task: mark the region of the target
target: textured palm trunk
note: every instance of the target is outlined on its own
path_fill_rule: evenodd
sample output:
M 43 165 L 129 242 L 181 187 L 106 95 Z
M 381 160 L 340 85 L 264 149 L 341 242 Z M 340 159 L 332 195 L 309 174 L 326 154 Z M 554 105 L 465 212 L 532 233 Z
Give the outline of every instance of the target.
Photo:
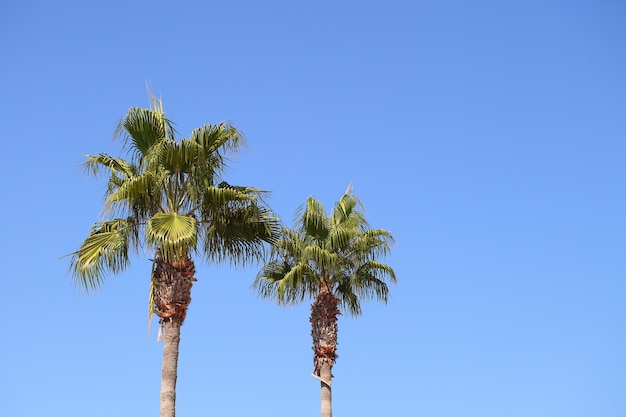
M 194 280 L 195 266 L 193 260 L 188 257 L 183 262 L 168 262 L 159 257 L 156 261 L 153 274 L 154 286 L 153 293 L 155 314 L 160 317 L 160 322 L 165 333 L 164 344 L 160 398 L 160 417 L 175 417 L 175 410 L 177 371 L 181 327 L 185 319 L 188 307 L 191 301 L 191 290 Z
M 320 381 L 321 417 L 332 417 L 332 369 L 337 357 L 336 351 L 337 347 L 337 336 L 338 332 L 337 317 L 340 313 L 338 308 L 339 300 L 335 295 L 327 291 L 321 291 L 316 297 L 311 307 L 311 314 L 310 321 L 312 325 L 312 331 L 314 358 L 314 371 L 312 375 Z
M 164 336 L 164 345 L 160 397 L 160 417 L 175 417 L 176 384 L 177 378 L 177 369 L 179 350 L 181 323 L 177 320 L 169 320 L 164 323 L 165 338 Z

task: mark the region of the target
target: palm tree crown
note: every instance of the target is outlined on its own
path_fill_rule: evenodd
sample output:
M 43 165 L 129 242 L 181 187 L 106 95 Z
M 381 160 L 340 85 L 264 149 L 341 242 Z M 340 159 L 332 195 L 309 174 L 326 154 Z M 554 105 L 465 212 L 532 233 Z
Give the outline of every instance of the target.
M 176 140 L 172 122 L 166 118 L 160 100 L 152 97 L 152 108 L 131 108 L 116 130 L 130 156 L 129 160 L 112 157 L 103 153 L 93 156 L 89 155 L 85 166 L 91 174 L 108 174 L 104 214 L 112 219 L 96 223 L 79 249 L 72 254 L 71 271 L 78 284 L 88 290 L 99 288 L 108 272 L 119 273 L 129 265 L 129 251 L 146 246 L 162 259 L 180 262 L 192 253 L 203 255 L 207 260 L 219 262 L 229 259 L 234 263 L 248 262 L 259 259 L 263 251 L 262 241 L 273 241 L 278 234 L 278 220 L 262 202 L 263 192 L 255 188 L 229 185 L 221 179 L 229 156 L 234 157 L 244 143 L 244 137 L 238 130 L 226 123 L 207 125 L 194 129 L 188 138 Z
M 320 292 L 329 292 L 337 296 L 343 309 L 353 316 L 362 315 L 361 300 L 372 299 L 387 302 L 389 293 L 386 278 L 392 283 L 396 283 L 396 277 L 392 268 L 378 260 L 390 253 L 390 248 L 394 241 L 390 232 L 382 229 L 371 229 L 364 217 L 361 204 L 357 196 L 350 193 L 349 188 L 328 217 L 321 202 L 310 196 L 305 205 L 301 210 L 297 226 L 291 229 L 284 228 L 280 239 L 273 245 L 271 259 L 258 274 L 253 285 L 263 298 L 271 298 L 280 305 L 298 304 L 307 298 L 313 298 Z

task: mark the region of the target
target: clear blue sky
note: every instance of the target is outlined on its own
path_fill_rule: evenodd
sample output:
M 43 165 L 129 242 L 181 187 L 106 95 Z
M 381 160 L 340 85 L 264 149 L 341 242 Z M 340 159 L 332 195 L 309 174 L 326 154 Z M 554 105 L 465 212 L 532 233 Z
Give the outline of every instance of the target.
M 334 372 L 334 410 L 337 417 L 626 417 L 626 3 L 619 1 L 264 1 L 4 1 L 0 7 L 1 97 L 4 178 L 0 214 L 3 221 L 2 280 L 4 335 L 0 350 L 0 415 L 8 417 L 157 416 L 162 344 L 156 343 L 156 325 L 148 335 L 149 254 L 141 255 L 127 272 L 110 278 L 100 293 L 87 297 L 74 290 L 63 255 L 75 250 L 99 215 L 104 184 L 82 174 L 84 154 L 105 151 L 118 156 L 119 144 L 111 141 L 115 124 L 130 106 L 148 106 L 145 82 L 150 80 L 182 136 L 201 124 L 230 120 L 247 135 L 249 146 L 227 175 L 228 182 L 272 190 L 271 205 L 289 226 L 296 208 L 311 194 L 330 208 L 352 181 L 373 227 L 389 229 L 399 243 L 388 260 L 400 279 L 387 306 L 366 303 L 362 318 L 340 317 L 338 360 Z M 179 416 L 306 417 L 319 415 L 319 383 L 313 377 L 308 305 L 282 309 L 256 297 L 249 287 L 259 267 L 235 269 L 202 265 L 181 342 L 177 406 Z

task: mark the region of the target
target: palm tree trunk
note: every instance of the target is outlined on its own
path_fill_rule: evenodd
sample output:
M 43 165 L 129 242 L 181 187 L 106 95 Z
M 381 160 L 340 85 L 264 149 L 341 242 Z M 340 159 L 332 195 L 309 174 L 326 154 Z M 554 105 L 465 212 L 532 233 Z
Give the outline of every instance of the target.
M 181 323 L 176 319 L 166 320 L 164 324 L 165 335 L 164 340 L 164 345 L 160 397 L 160 417 L 175 417 L 176 384 L 177 378 L 177 368 L 179 348 Z
M 168 262 L 159 257 L 154 261 L 153 280 L 155 284 L 153 288 L 154 306 L 154 311 L 160 318 L 165 332 L 160 397 L 160 417 L 175 417 L 175 409 L 177 370 L 181 327 L 184 321 L 191 298 L 190 294 L 194 280 L 195 266 L 192 258 L 186 257 L 183 262 Z
M 312 375 L 321 382 L 320 401 L 321 399 L 321 417 L 332 417 L 332 369 L 337 357 L 336 351 L 337 347 L 337 337 L 338 333 L 337 316 L 341 314 L 338 308 L 339 300 L 334 294 L 327 290 L 322 290 L 317 294 L 311 307 L 311 312 L 310 321 L 312 325 L 312 331 L 314 358 L 314 371 Z
M 319 376 L 322 381 L 320 382 L 321 386 L 320 394 L 321 408 L 321 417 L 332 417 L 332 392 L 331 385 L 325 381 L 331 382 L 332 378 L 332 366 L 329 362 L 324 362 L 321 367 L 319 371 Z

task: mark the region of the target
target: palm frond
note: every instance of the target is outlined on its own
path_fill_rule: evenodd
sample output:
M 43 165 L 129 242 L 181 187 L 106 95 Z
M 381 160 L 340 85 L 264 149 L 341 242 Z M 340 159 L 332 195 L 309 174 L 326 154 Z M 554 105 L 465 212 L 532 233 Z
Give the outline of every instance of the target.
M 159 153 L 159 162 L 161 167 L 171 174 L 178 173 L 184 173 L 189 174 L 196 164 L 200 150 L 197 144 L 184 140 L 179 142 L 173 141 L 164 141 L 162 150 Z
M 359 317 L 362 313 L 361 306 L 361 301 L 366 300 L 376 300 L 385 303 L 388 301 L 389 293 L 389 288 L 384 278 L 388 278 L 391 283 L 396 284 L 396 277 L 394 271 L 390 266 L 377 261 L 370 261 L 360 266 L 352 275 L 344 277 L 338 284 L 337 291 L 343 305 L 350 315 Z
M 254 281 L 251 287 L 263 298 L 273 298 L 277 282 L 283 279 L 285 274 L 294 266 L 283 260 L 276 259 L 266 263 L 256 276 Z
M 362 315 L 361 301 L 360 294 L 358 294 L 358 289 L 350 285 L 348 280 L 347 282 L 341 283 L 337 286 L 336 293 L 340 300 L 342 310 L 348 312 L 349 316 L 356 317 Z
M 175 132 L 172 122 L 166 118 L 161 106 L 156 106 L 151 109 L 135 107 L 131 107 L 127 113 L 119 123 L 115 131 L 115 137 L 121 137 L 124 143 L 125 147 L 133 153 L 137 159 L 148 157 L 153 146 L 163 140 L 174 140 Z
M 94 156 L 90 155 L 87 155 L 87 161 L 83 164 L 86 170 L 93 175 L 97 175 L 103 171 L 105 171 L 110 175 L 121 175 L 124 177 L 128 177 L 134 175 L 137 171 L 134 165 L 120 158 L 115 158 L 110 156 L 105 153 L 100 153 Z
M 322 240 L 326 239 L 330 230 L 329 220 L 323 206 L 319 201 L 312 197 L 309 197 L 306 202 L 304 209 L 301 209 L 300 222 L 300 229 L 306 233 L 306 235 L 312 237 L 321 241 Z
M 340 251 L 344 248 L 348 246 L 355 235 L 354 231 L 350 229 L 344 228 L 332 228 L 325 243 L 325 248 L 328 250 Z
M 242 190 L 224 183 L 222 183 L 218 186 L 214 186 L 212 185 L 205 189 L 202 198 L 202 205 L 201 210 L 203 219 L 209 219 L 216 213 L 221 211 L 226 207 L 233 204 L 238 205 L 248 201 L 254 201 L 256 197 L 253 193 L 242 191 Z
M 141 217 L 143 217 L 162 209 L 160 192 L 158 191 L 159 183 L 154 171 L 147 171 L 142 174 L 133 176 L 119 182 L 116 189 L 110 191 L 106 202 L 106 206 L 110 213 L 116 213 L 121 212 L 134 213 Z
M 278 261 L 274 261 L 261 271 L 255 280 L 253 286 L 258 292 L 261 297 L 271 299 L 279 305 L 294 305 L 300 303 L 307 297 L 311 297 L 316 294 L 318 286 L 315 279 L 316 275 L 306 263 L 297 263 L 292 265 Z
M 266 250 L 262 242 L 270 243 L 278 239 L 280 232 L 280 226 L 279 219 L 263 208 L 252 204 L 247 206 L 243 205 L 235 208 L 231 207 L 225 208 L 220 212 L 214 213 L 210 222 L 206 223 L 208 227 L 204 231 L 204 239 L 203 250 L 206 257 L 217 262 L 222 262 L 228 258 L 234 264 L 250 264 L 265 257 Z
M 356 196 L 352 194 L 346 193 L 341 198 L 335 205 L 334 209 L 331 215 L 334 224 L 338 225 L 348 219 L 356 206 L 357 202 Z
M 117 219 L 98 223 L 93 226 L 88 236 L 77 250 L 71 254 L 70 269 L 77 284 L 87 291 L 98 289 L 101 285 L 108 272 L 115 273 L 123 271 L 129 263 L 129 248 L 132 243 L 132 237 L 129 231 L 130 227 L 127 221 L 122 219 Z
M 274 243 L 281 234 L 281 226 L 279 218 L 267 207 L 258 202 L 259 191 L 253 188 L 232 186 L 222 182 L 218 187 L 211 187 L 205 192 L 201 214 L 202 223 L 209 226 L 206 230 L 205 252 L 213 259 L 221 259 L 226 256 L 234 256 L 238 262 L 248 255 L 253 258 L 258 258 L 264 252 L 260 246 L 262 242 Z
M 395 245 L 395 241 L 390 232 L 383 229 L 370 229 L 356 236 L 351 244 L 351 250 L 355 253 L 363 254 L 365 259 L 384 257 L 391 253 L 391 245 Z
M 309 260 L 317 267 L 315 268 L 320 274 L 324 271 L 330 271 L 336 268 L 337 264 L 339 260 L 337 252 L 330 251 L 316 245 L 307 245 L 303 250 L 302 254 L 302 258 Z
M 283 227 L 280 233 L 280 238 L 275 242 L 273 242 L 272 249 L 272 256 L 277 256 L 286 259 L 301 259 L 303 250 L 307 246 L 304 242 L 304 236 L 300 235 L 297 231 Z
M 290 304 L 294 305 L 300 303 L 307 297 L 313 297 L 319 291 L 319 275 L 311 267 L 307 262 L 298 262 L 287 272 L 282 280 L 276 282 L 275 299 L 283 304 Z
M 211 155 L 215 158 L 219 159 L 227 154 L 235 157 L 237 153 L 246 143 L 243 133 L 238 130 L 227 122 L 222 122 L 216 125 L 207 124 L 193 130 L 188 139 L 197 143 L 206 153 Z
M 149 245 L 165 259 L 176 260 L 182 259 L 191 251 L 195 250 L 198 236 L 197 233 L 197 223 L 195 218 L 174 213 L 157 213 L 147 222 L 146 232 Z

